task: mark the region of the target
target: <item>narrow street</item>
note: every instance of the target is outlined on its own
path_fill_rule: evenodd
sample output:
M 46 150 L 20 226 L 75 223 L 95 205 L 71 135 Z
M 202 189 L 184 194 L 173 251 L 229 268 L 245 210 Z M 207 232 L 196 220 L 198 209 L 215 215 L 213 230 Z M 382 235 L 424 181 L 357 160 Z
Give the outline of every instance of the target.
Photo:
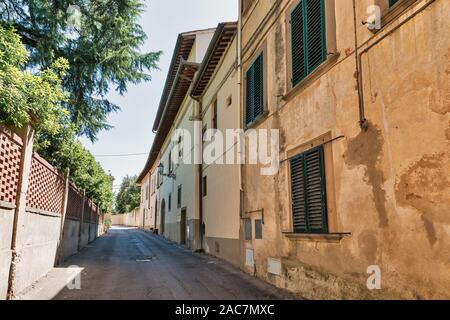
M 216 258 L 191 252 L 155 235 L 133 228 L 122 228 L 116 227 L 110 230 L 108 234 L 98 239 L 79 253 L 66 261 L 63 267 L 78 266 L 83 269 L 81 273 L 81 289 L 70 290 L 66 287 L 56 295 L 55 299 L 184 299 L 293 299 L 290 295 L 257 279 L 245 274 L 238 269 Z

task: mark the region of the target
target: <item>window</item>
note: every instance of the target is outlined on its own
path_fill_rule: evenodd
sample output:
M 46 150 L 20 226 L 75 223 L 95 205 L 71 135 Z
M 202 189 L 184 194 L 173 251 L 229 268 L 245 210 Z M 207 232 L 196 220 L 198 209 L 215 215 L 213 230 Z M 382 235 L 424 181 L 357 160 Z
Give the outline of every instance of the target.
M 227 98 L 226 103 L 227 107 L 231 105 L 232 103 L 232 95 L 231 95 Z
M 325 9 L 324 0 L 303 0 L 295 7 L 291 13 L 290 20 L 291 27 L 292 63 L 292 83 L 294 87 L 326 60 L 327 55 L 326 44 Z
M 181 200 L 182 194 L 182 186 L 180 186 L 182 185 L 178 186 L 177 195 L 177 207 L 180 208 L 181 208 L 181 202 L 182 198 Z
M 245 219 L 245 240 L 252 240 L 252 226 L 251 219 Z
M 168 210 L 170 213 L 171 209 L 171 201 L 172 203 L 171 199 L 172 201 L 171 197 L 171 193 L 169 193 L 168 200 Z
M 179 160 L 182 160 L 183 156 L 183 149 L 182 138 L 181 134 L 178 138 L 178 156 Z
M 296 156 L 290 160 L 291 180 L 292 211 L 293 217 L 293 228 L 296 233 L 328 233 L 327 214 L 325 172 L 324 165 L 323 146 L 320 146 Z
M 264 58 L 263 53 L 261 53 L 246 72 L 245 80 L 246 86 L 245 111 L 246 109 L 245 121 L 246 125 L 253 123 L 257 118 L 263 114 L 264 108 L 264 71 L 263 64 Z
M 389 6 L 391 7 L 397 3 L 399 1 L 397 0 L 389 0 Z
M 173 168 L 172 167 L 172 151 L 169 152 L 168 163 L 168 171 L 169 175 L 171 173 Z
M 260 219 L 256 219 L 255 222 L 255 239 L 262 239 L 262 220 Z
M 217 99 L 216 99 L 213 104 L 212 111 L 212 127 L 213 129 L 217 129 L 218 127 L 218 122 L 217 105 L 218 104 Z
M 203 197 L 207 196 L 207 176 L 204 176 L 202 179 L 202 195 Z

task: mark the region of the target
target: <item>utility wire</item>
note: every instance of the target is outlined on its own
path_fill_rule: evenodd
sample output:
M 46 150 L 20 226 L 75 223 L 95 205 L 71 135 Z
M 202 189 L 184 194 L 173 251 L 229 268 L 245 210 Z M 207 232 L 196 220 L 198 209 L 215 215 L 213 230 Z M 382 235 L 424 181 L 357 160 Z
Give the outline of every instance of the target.
M 148 155 L 148 153 L 134 153 L 132 154 L 118 154 L 102 155 L 94 155 L 94 157 L 120 157 L 137 156 Z

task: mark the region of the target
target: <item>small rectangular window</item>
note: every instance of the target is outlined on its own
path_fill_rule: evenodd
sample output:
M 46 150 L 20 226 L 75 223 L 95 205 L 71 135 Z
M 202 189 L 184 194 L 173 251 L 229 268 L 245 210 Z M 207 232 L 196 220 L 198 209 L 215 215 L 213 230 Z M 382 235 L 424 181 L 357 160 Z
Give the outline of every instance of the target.
M 263 65 L 264 58 L 263 53 L 261 53 L 246 72 L 245 81 L 245 121 L 246 125 L 253 123 L 256 119 L 262 115 L 264 111 L 264 63 Z
M 177 207 L 180 208 L 181 208 L 182 196 L 182 186 L 180 186 L 182 185 L 178 186 L 177 195 Z
M 251 219 L 245 219 L 245 240 L 252 240 L 252 228 Z
M 227 98 L 226 103 L 227 107 L 231 105 L 232 103 L 232 95 L 231 95 Z
M 262 239 L 262 220 L 260 219 L 256 219 L 255 222 L 255 239 Z
M 218 106 L 217 99 L 216 99 L 213 104 L 212 117 L 212 127 L 213 129 L 217 129 L 218 127 L 218 112 L 217 110 Z
M 399 0 L 389 0 L 389 6 L 391 7 L 395 5 L 398 1 Z
M 299 233 L 328 233 L 327 215 L 326 192 L 325 169 L 324 165 L 323 146 L 320 146 L 300 154 L 290 160 L 291 189 L 292 203 L 293 225 L 294 232 Z
M 171 209 L 171 201 L 172 203 L 171 199 L 172 201 L 171 197 L 171 193 L 169 193 L 168 200 L 168 210 L 170 213 Z
M 202 195 L 203 197 L 207 196 L 207 176 L 204 176 L 202 179 Z

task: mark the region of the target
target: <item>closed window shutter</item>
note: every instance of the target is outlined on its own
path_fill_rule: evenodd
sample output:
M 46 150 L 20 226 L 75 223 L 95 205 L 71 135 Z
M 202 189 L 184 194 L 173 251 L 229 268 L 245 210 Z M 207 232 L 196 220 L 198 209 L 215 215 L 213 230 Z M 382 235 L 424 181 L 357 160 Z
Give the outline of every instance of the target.
M 247 125 L 251 123 L 253 118 L 253 97 L 254 93 L 253 86 L 253 66 L 251 66 L 249 70 L 246 73 L 246 123 Z
M 291 166 L 291 173 L 292 195 L 292 200 L 293 222 L 294 232 L 304 233 L 308 231 L 306 219 L 306 199 L 304 182 L 303 169 L 303 154 L 292 159 L 290 164 Z
M 307 29 L 308 67 L 308 72 L 312 71 L 322 63 L 326 59 L 325 40 L 324 5 L 323 0 L 306 0 L 307 24 Z
M 326 60 L 326 38 L 324 0 L 302 0 L 291 13 L 292 61 L 292 78 L 293 86 L 297 84 L 310 73 Z
M 261 53 L 256 59 L 250 68 L 247 70 L 246 75 L 246 117 L 245 121 L 247 125 L 255 121 L 257 117 L 263 114 L 264 108 L 264 81 L 263 58 L 263 53 Z
M 292 81 L 294 85 L 298 84 L 306 75 L 305 60 L 305 54 L 304 31 L 304 12 L 302 2 L 291 12 L 291 32 L 292 54 Z
M 326 195 L 325 171 L 324 166 L 323 147 L 321 146 L 306 152 L 292 159 L 291 164 L 292 200 L 293 219 L 294 232 L 303 233 L 328 233 Z
M 264 86 L 263 73 L 263 53 L 261 53 L 254 63 L 254 70 L 253 68 L 254 74 L 254 117 L 253 121 L 259 116 L 263 114 L 263 99 L 264 95 L 263 90 L 264 92 L 263 84 Z

